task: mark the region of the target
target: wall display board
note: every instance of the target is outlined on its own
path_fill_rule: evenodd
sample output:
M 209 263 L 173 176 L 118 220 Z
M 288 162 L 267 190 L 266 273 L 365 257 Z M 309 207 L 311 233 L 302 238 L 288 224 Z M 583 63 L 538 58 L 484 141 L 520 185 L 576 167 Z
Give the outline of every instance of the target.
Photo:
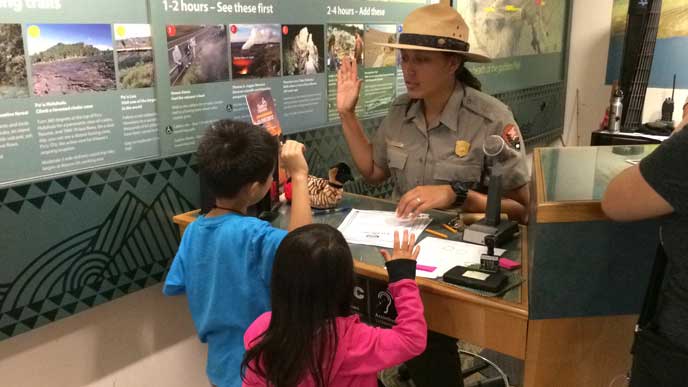
M 138 0 L 121 0 L 117 7 L 107 6 L 109 12 L 101 12 L 107 1 L 77 0 L 41 0 L 0 1 L 0 113 L 0 185 L 116 163 L 159 155 L 158 127 L 154 93 L 154 72 L 151 34 L 145 4 Z
M 248 112 L 245 101 L 246 94 L 265 89 L 271 89 L 285 135 L 327 125 L 338 120 L 336 109 L 336 73 L 344 57 L 353 57 L 359 67 L 359 76 L 365 81 L 357 110 L 361 119 L 384 114 L 403 83 L 395 52 L 375 44 L 396 40 L 399 24 L 408 13 L 427 1 L 380 1 L 345 0 L 314 3 L 308 0 L 278 0 L 225 2 L 211 1 L 151 0 L 149 4 L 157 72 L 155 81 L 160 121 L 160 143 L 163 156 L 194 151 L 198 139 L 209 123 L 221 118 L 248 120 Z
M 198 207 L 196 166 L 191 154 L 160 159 L 156 105 L 151 33 L 146 2 L 138 0 L 0 0 L 0 220 L 0 340 L 20 334 L 160 282 L 180 240 L 171 220 L 172 215 Z
M 653 60 L 648 86 L 659 88 L 671 88 L 673 84 L 673 75 L 677 74 L 676 87 L 680 89 L 688 88 L 688 77 L 684 71 L 688 64 L 688 0 L 663 0 L 662 5 Z M 614 0 L 612 11 L 611 32 L 606 77 L 606 84 L 612 84 L 614 80 L 618 80 L 620 76 L 629 0 Z
M 485 55 L 493 59 L 492 63 L 482 64 L 469 64 L 468 68 L 482 81 L 485 91 L 491 94 L 507 92 L 559 82 L 564 79 L 565 63 L 564 40 L 567 22 L 567 0 L 470 0 L 468 1 L 455 1 L 456 7 L 468 24 L 470 29 L 469 41 L 472 51 Z
M 366 30 L 374 41 L 387 40 L 406 14 L 426 1 L 351 1 L 314 5 L 310 3 L 248 1 L 230 4 L 235 13 L 223 12 L 231 8 L 208 2 L 208 12 L 175 13 L 171 10 L 153 15 L 149 11 L 162 4 L 139 0 L 0 0 L 0 220 L 0 261 L 0 340 L 26 332 L 160 282 L 179 244 L 179 235 L 171 216 L 199 207 L 198 170 L 191 145 L 182 153 L 168 156 L 161 153 L 160 134 L 166 135 L 162 111 L 168 119 L 181 113 L 183 124 L 228 117 L 249 119 L 243 96 L 252 89 L 272 88 L 281 121 L 291 122 L 289 137 L 305 143 L 309 150 L 308 160 L 314 173 L 325 174 L 329 165 L 344 160 L 351 163 L 350 156 L 336 123 L 327 119 L 327 101 L 336 90 L 327 90 L 327 78 L 336 70 L 327 68 L 328 58 L 340 61 L 342 56 L 330 55 L 327 46 L 329 24 L 363 26 L 361 58 L 371 58 L 373 64 L 361 65 L 361 75 L 382 69 L 379 82 L 371 77 L 361 104 L 366 118 L 385 110 L 377 100 L 394 97 L 382 93 L 396 86 L 386 78 L 397 72 L 389 52 L 366 46 Z M 350 183 L 347 190 L 381 197 L 391 191 L 390 184 L 372 188 L 359 181 Z M 379 116 L 362 122 L 369 136 L 379 124 Z M 222 101 L 222 113 L 211 111 L 211 101 Z M 168 2 L 172 6 L 189 9 L 189 2 Z M 333 42 L 346 47 L 347 37 Z
M 364 83 L 359 111 L 362 118 L 383 114 L 396 93 L 401 78 L 394 52 L 374 44 L 394 40 L 402 19 L 426 0 L 385 2 L 356 0 L 322 2 L 317 4 L 304 0 L 239 1 L 235 2 L 163 0 L 123 0 L 114 5 L 104 0 L 0 0 L 0 135 L 0 187 L 76 173 L 137 160 L 192 152 L 205 126 L 219 118 L 249 119 L 244 95 L 257 90 L 271 89 L 286 134 L 328 125 L 336 120 L 336 71 L 344 55 L 356 56 Z
M 208 123 L 219 118 L 250 119 L 244 95 L 256 90 L 270 89 L 286 137 L 305 143 L 309 165 L 315 175 L 326 176 L 328 167 L 341 161 L 354 165 L 336 118 L 336 71 L 345 55 L 356 59 L 364 84 L 358 108 L 366 135 L 373 136 L 391 100 L 405 90 L 396 53 L 374 44 L 395 39 L 404 16 L 427 1 L 326 0 L 316 3 L 304 0 L 187 1 L 177 0 L 0 0 L 0 220 L 0 340 L 34 329 L 160 282 L 179 243 L 179 233 L 171 217 L 199 207 L 198 167 L 192 153 L 199 135 Z M 521 80 L 513 71 L 474 70 L 490 92 L 511 106 L 527 142 L 546 139 L 562 127 L 564 81 L 551 81 L 543 68 L 525 63 L 562 55 L 561 48 L 539 39 L 542 55 L 528 51 L 528 31 L 540 27 L 524 23 L 519 41 L 524 43 L 516 57 L 488 54 L 498 58 L 491 66 L 519 59 Z M 393 181 L 370 187 L 358 176 L 344 188 L 350 192 L 382 197 L 390 195 Z M 546 78 L 535 83 L 531 78 L 538 72 Z M 375 319 L 372 301 L 366 310 Z M 365 286 L 374 294 L 373 283 Z M 484 21 L 484 26 L 502 25 Z

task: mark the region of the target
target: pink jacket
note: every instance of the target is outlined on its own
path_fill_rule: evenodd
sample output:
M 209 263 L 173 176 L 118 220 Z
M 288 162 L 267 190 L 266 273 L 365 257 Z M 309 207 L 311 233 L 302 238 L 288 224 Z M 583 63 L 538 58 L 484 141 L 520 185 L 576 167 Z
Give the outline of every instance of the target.
M 395 327 L 388 329 L 372 327 L 361 322 L 358 315 L 337 318 L 338 345 L 328 383 L 329 387 L 355 386 L 360 387 L 377 387 L 376 373 L 380 370 L 402 363 L 422 353 L 426 346 L 427 327 L 423 313 L 423 306 L 417 285 L 413 280 L 403 279 L 389 285 L 398 314 Z M 247 330 L 244 336 L 245 348 L 250 348 L 253 340 L 266 330 L 269 325 L 271 313 L 267 312 L 257 318 Z M 265 381 L 247 368 L 243 387 L 265 386 Z M 301 387 L 315 386 L 313 380 L 309 377 L 298 386 Z

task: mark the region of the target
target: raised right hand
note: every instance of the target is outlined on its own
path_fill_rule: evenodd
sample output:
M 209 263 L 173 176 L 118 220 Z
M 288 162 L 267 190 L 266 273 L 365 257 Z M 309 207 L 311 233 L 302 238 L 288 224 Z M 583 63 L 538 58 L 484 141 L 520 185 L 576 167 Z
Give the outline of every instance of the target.
M 362 80 L 358 79 L 357 67 L 357 63 L 350 58 L 344 58 L 337 74 L 337 109 L 340 114 L 351 113 L 355 111 L 361 88 Z
M 416 260 L 420 252 L 420 246 L 415 246 L 415 235 L 411 234 L 409 239 L 409 234 L 408 230 L 404 230 L 403 239 L 400 243 L 398 230 L 394 232 L 394 245 L 392 255 L 386 250 L 382 249 L 380 251 L 386 262 L 398 259 L 407 259 Z
M 282 145 L 281 154 L 281 162 L 282 166 L 291 177 L 307 177 L 309 169 L 305 157 L 305 146 L 297 141 L 289 140 Z

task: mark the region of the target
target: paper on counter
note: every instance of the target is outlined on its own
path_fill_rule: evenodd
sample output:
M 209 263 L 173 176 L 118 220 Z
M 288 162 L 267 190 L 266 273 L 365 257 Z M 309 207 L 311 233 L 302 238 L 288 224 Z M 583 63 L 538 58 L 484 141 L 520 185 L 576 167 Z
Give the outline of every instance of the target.
M 430 272 L 426 270 L 416 270 L 416 277 L 434 278 L 441 277 L 449 270 L 457 265 L 466 267 L 475 264 L 479 264 L 481 255 L 487 253 L 487 247 L 480 245 L 431 237 L 426 237 L 418 244 L 421 250 L 416 264 L 426 267 L 437 267 L 434 271 Z M 507 250 L 495 248 L 495 255 L 500 256 Z
M 401 237 L 406 229 L 418 238 L 423 231 L 431 222 L 431 218 L 427 215 L 423 214 L 414 219 L 398 219 L 394 211 L 355 210 L 354 208 L 346 217 L 338 228 L 344 236 L 348 243 L 366 245 L 378 246 L 392 249 L 394 241 L 394 231 L 399 231 Z

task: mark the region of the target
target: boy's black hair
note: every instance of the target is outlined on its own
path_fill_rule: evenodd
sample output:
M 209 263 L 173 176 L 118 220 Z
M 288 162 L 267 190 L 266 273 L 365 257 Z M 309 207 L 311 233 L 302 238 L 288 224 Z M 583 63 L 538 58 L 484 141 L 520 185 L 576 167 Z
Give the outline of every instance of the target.
M 211 125 L 200 140 L 197 153 L 200 174 L 208 188 L 218 198 L 234 198 L 245 185 L 256 182 L 265 182 L 272 173 L 277 164 L 279 148 L 279 140 L 264 129 L 248 123 L 230 120 L 220 120 Z

